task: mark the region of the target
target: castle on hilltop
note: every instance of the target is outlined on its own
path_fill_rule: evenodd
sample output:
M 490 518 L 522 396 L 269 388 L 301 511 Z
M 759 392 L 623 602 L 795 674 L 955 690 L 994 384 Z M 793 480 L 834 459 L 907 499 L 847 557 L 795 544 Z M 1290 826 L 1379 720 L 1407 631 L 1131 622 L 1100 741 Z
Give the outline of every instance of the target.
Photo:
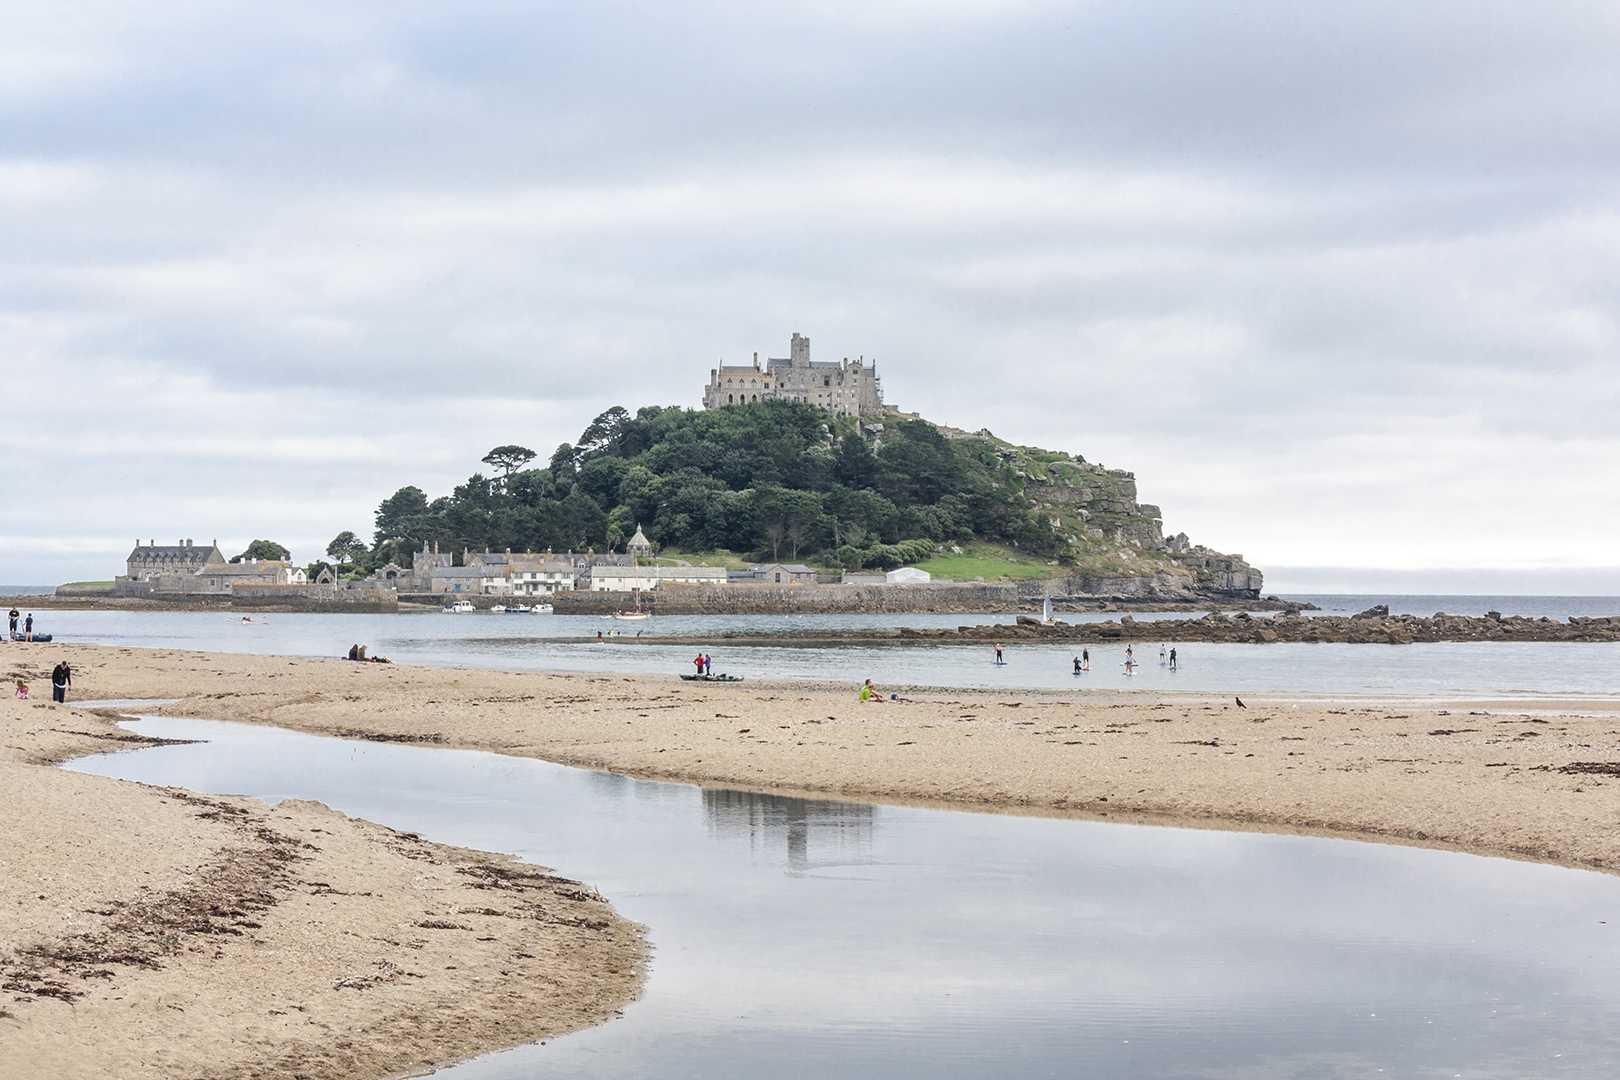
M 776 399 L 797 401 L 818 405 L 837 417 L 881 414 L 884 410 L 881 384 L 874 365 L 864 361 L 864 357 L 840 362 L 811 362 L 809 338 L 793 333 L 788 359 L 768 358 L 763 368 L 756 352 L 751 366 L 722 366 L 712 370 L 702 401 L 706 409 Z

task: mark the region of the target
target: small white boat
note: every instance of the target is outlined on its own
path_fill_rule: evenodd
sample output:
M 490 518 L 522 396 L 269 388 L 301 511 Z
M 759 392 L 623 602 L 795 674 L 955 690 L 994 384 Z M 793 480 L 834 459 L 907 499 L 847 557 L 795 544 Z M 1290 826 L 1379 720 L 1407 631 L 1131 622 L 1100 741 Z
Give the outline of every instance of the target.
M 650 613 L 635 611 L 622 611 L 614 613 L 611 617 L 618 620 L 649 620 L 651 617 Z
M 548 615 L 553 613 L 553 605 L 549 604 L 538 604 L 530 607 L 529 612 L 535 614 L 544 614 Z
M 491 608 L 492 613 L 529 613 L 531 609 L 529 607 L 521 605 L 497 605 Z
M 475 607 L 469 600 L 462 600 L 450 605 L 446 605 L 442 610 L 446 613 L 472 613 L 476 611 Z

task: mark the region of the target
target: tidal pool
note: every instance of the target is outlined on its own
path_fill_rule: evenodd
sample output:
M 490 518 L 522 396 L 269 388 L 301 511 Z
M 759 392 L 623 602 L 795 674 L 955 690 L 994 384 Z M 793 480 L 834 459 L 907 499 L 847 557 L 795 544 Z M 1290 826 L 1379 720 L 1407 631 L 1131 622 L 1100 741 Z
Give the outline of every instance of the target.
M 266 799 L 305 798 L 438 841 L 513 853 L 596 886 L 626 915 L 647 925 L 655 951 L 644 997 L 607 1026 L 471 1061 L 438 1074 L 462 1080 L 534 1078 L 931 1077 L 1608 1077 L 1620 1073 L 1620 878 L 1551 866 L 1344 840 L 973 813 L 790 798 L 649 782 L 486 753 L 354 742 L 231 723 L 151 718 L 136 725 L 145 734 L 207 741 L 116 753 L 72 762 L 77 771 Z

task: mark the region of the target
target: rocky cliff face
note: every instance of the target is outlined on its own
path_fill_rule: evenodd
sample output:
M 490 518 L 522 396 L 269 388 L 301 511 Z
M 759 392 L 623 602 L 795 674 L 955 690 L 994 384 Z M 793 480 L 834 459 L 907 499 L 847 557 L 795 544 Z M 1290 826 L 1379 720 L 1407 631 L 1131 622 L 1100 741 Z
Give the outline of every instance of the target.
M 1162 513 L 1157 505 L 1139 503 L 1134 473 L 1093 464 L 1062 454 L 1020 447 L 1008 447 L 999 453 L 1011 466 L 1033 508 L 1048 513 L 1053 525 L 1069 538 L 1086 569 L 1098 572 L 1063 581 L 1086 581 L 1090 587 L 1058 586 L 1075 595 L 1112 595 L 1183 600 L 1197 596 L 1259 598 L 1264 575 L 1238 555 L 1222 553 L 1191 542 L 1184 532 L 1168 539 L 1164 535 Z

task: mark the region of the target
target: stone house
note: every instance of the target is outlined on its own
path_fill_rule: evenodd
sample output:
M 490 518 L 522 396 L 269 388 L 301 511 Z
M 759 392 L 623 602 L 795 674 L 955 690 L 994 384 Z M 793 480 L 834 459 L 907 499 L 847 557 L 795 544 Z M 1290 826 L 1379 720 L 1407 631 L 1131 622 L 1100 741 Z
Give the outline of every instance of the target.
M 638 522 L 635 534 L 626 544 L 626 553 L 635 558 L 646 558 L 652 556 L 652 546 Z
M 126 559 L 127 573 L 117 581 L 148 582 L 164 576 L 192 576 L 207 565 L 227 563 L 215 541 L 206 547 L 198 547 L 189 539 L 180 540 L 176 545 L 157 546 L 154 539 L 143 545 L 137 538 L 134 549 Z
M 186 576 L 166 576 L 155 580 L 155 591 L 161 593 L 212 594 L 220 595 L 229 594 L 237 585 L 301 585 L 309 583 L 305 571 L 284 561 L 276 560 L 244 560 L 236 563 L 209 563 L 193 574 Z
M 774 563 L 751 566 L 747 568 L 728 571 L 728 580 L 735 584 L 815 584 L 817 580 L 817 572 L 812 568 L 803 564 L 788 564 Z
M 763 368 L 756 352 L 751 366 L 721 366 L 713 370 L 702 399 L 706 409 L 773 399 L 792 400 L 818 405 L 837 417 L 881 414 L 884 410 L 881 383 L 874 366 L 861 357 L 852 363 L 846 358 L 841 362 L 811 362 L 809 338 L 793 333 L 788 358 L 768 358 Z

